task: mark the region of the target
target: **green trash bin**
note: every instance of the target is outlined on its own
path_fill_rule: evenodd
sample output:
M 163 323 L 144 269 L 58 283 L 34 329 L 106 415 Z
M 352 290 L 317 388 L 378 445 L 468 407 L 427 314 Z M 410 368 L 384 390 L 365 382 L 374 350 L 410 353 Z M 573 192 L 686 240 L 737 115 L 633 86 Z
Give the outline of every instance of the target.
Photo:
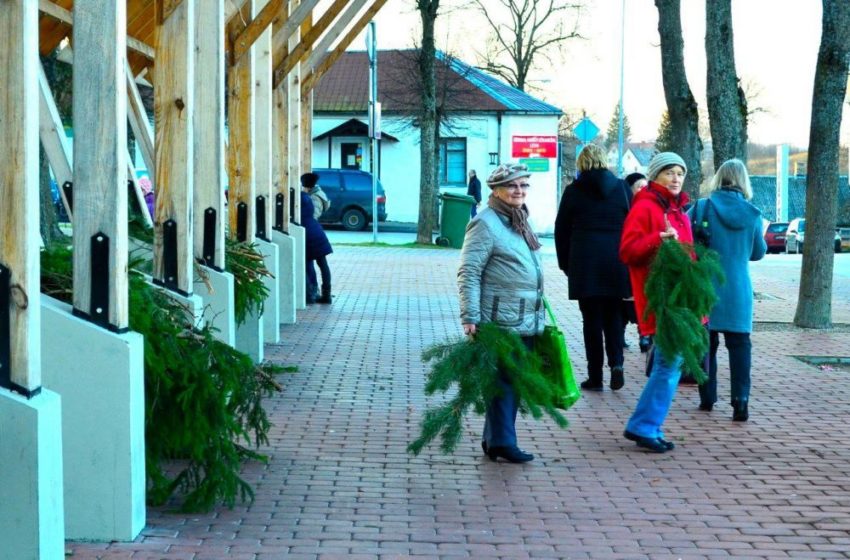
M 444 193 L 439 196 L 442 202 L 440 225 L 440 235 L 435 242 L 439 245 L 457 248 L 462 248 L 466 227 L 470 219 L 471 209 L 475 204 L 475 199 L 468 195 L 448 193 Z

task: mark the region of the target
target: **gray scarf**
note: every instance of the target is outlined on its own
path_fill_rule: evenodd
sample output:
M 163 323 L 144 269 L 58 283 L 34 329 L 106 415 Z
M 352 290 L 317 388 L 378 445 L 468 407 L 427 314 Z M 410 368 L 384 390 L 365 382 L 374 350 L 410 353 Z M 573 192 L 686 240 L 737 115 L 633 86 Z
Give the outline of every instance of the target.
M 536 235 L 531 229 L 527 221 L 528 211 L 527 206 L 524 204 L 519 208 L 509 205 L 492 194 L 488 198 L 488 206 L 498 213 L 507 217 L 513 230 L 522 236 L 529 248 L 533 251 L 540 249 L 541 245 Z

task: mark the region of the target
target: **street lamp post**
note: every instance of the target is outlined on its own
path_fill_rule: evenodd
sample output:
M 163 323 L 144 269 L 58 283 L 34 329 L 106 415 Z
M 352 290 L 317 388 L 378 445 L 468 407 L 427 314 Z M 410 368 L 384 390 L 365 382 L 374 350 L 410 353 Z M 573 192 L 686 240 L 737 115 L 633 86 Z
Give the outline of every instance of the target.
M 618 176 L 622 177 L 623 173 L 624 127 L 623 97 L 624 87 L 624 40 L 625 18 L 625 0 L 622 0 L 621 29 L 621 54 L 620 77 L 620 92 L 618 108 L 618 153 L 617 172 Z

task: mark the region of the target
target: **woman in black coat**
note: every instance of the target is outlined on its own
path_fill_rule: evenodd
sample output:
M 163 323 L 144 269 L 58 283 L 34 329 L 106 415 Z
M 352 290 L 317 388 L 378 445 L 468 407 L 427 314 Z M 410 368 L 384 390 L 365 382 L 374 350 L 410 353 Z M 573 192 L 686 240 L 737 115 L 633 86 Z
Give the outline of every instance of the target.
M 317 185 L 318 175 L 314 173 L 307 173 L 301 176 L 302 191 L 301 196 L 301 226 L 305 228 L 305 249 L 307 282 L 306 291 L 306 303 L 321 303 L 328 304 L 332 303 L 331 288 L 331 274 L 326 257 L 333 252 L 331 245 L 323 229 L 314 216 L 314 204 L 308 191 Z M 318 282 L 313 262 L 319 265 L 322 279 L 321 296 L 318 292 Z
M 626 183 L 615 176 L 606 168 L 606 153 L 597 145 L 587 145 L 578 156 L 579 177 L 564 190 L 555 225 L 555 244 L 559 266 L 568 277 L 569 299 L 578 301 L 583 320 L 583 331 L 588 369 L 588 379 L 580 384 L 583 389 L 600 391 L 603 387 L 603 347 L 611 373 L 610 386 L 612 390 L 619 390 L 624 384 L 623 363 L 623 329 L 622 300 L 631 295 L 628 270 L 619 258 L 619 246 L 624 222 L 630 206 L 630 192 Z

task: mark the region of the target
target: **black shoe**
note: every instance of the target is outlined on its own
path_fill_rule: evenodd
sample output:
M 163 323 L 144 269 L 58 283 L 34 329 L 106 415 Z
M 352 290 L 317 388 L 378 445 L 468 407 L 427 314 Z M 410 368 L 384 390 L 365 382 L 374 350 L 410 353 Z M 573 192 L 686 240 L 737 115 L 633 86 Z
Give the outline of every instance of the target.
M 580 384 L 580 387 L 585 390 L 596 391 L 603 391 L 603 385 L 601 381 L 592 381 L 591 379 L 587 379 Z
M 748 421 L 748 401 L 733 401 L 733 418 L 732 416 L 733 421 Z
M 638 447 L 646 448 L 655 453 L 664 453 L 671 449 L 666 444 L 670 442 L 665 442 L 658 438 L 653 438 L 643 437 L 626 430 L 623 434 L 626 439 L 636 442 Z
M 675 448 L 675 444 L 672 442 L 659 437 L 659 438 L 656 440 L 666 447 L 667 451 L 672 450 Z
M 499 457 L 500 457 L 512 463 L 525 463 L 534 460 L 534 455 L 520 450 L 517 446 L 507 447 L 500 447 L 490 447 L 487 452 L 488 457 L 496 463 Z
M 327 287 L 323 285 L 322 287 L 321 296 L 316 298 L 316 303 L 325 304 L 331 304 L 332 302 L 331 288 L 328 285 Z
M 639 344 L 640 352 L 644 353 L 648 352 L 652 345 L 652 336 L 641 336 L 639 340 Z
M 610 388 L 615 391 L 621 389 L 624 385 L 624 372 L 622 366 L 615 366 L 611 368 Z
M 713 403 L 702 403 L 702 401 L 699 405 L 699 410 L 711 412 L 713 409 Z

